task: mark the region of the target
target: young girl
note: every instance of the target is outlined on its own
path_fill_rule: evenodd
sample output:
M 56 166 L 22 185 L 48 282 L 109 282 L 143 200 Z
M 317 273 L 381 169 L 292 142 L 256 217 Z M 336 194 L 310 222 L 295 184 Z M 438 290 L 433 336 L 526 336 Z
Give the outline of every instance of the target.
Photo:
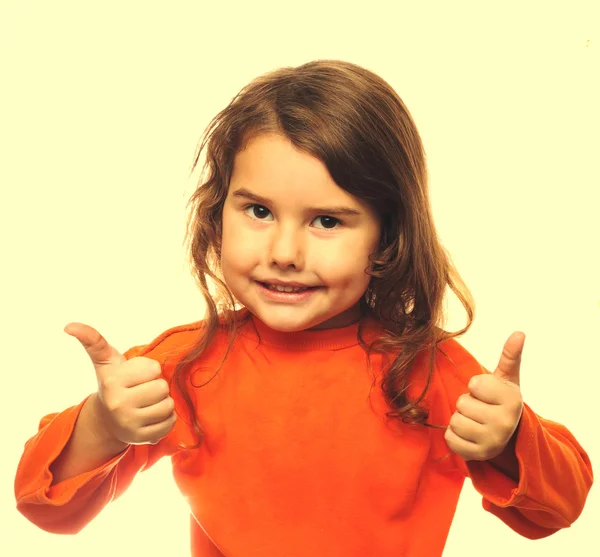
M 455 340 L 473 323 L 473 300 L 437 237 L 428 197 L 425 153 L 415 125 L 404 103 L 384 80 L 363 68 L 341 61 L 316 61 L 293 68 L 283 68 L 254 80 L 211 122 L 195 159 L 194 168 L 207 144 L 206 175 L 190 201 L 194 204 L 187 234 L 194 273 L 208 307 L 202 321 L 171 328 L 146 345 L 134 346 L 122 355 L 91 327 L 73 322 L 64 329 L 85 347 L 97 372 L 99 390 L 74 407 L 42 418 L 38 433 L 27 442 L 16 473 L 15 488 L 18 510 L 38 527 L 52 533 L 77 533 L 129 486 L 137 473 L 170 455 L 176 482 L 190 506 L 192 555 L 196 557 L 439 557 L 442 553 L 464 480 L 468 476 L 483 499 L 483 506 L 519 534 L 536 540 L 571 525 L 581 513 L 593 479 L 588 455 L 565 426 L 539 418 L 521 398 L 519 376 L 524 334 L 516 332 L 508 339 L 492 374 Z M 467 327 L 453 334 L 444 331 L 443 297 L 448 284 L 469 314 Z

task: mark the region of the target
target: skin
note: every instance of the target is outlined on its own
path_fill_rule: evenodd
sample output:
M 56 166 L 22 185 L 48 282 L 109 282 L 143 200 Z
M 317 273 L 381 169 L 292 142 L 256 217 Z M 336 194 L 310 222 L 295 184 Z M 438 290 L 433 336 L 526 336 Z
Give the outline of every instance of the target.
M 237 299 L 266 325 L 275 330 L 286 332 L 344 327 L 360 319 L 359 302 L 371 279 L 364 271 L 369 265 L 368 256 L 376 250 L 381 232 L 379 218 L 365 203 L 347 193 L 334 182 L 323 163 L 312 155 L 296 150 L 288 139 L 280 135 L 270 134 L 256 137 L 248 143 L 246 150 L 237 154 L 222 217 L 222 249 L 221 264 L 225 282 Z M 469 385 L 469 393 L 458 398 L 457 409 L 446 431 L 445 439 L 450 449 L 465 460 L 488 460 L 518 482 L 519 473 L 515 450 L 515 437 L 523 406 L 519 383 L 520 363 L 525 337 L 523 333 L 515 332 L 505 344 L 499 365 L 493 374 L 474 376 Z M 255 281 L 268 279 L 297 282 L 320 287 L 308 300 L 298 303 L 277 302 L 265 299 Z M 359 211 L 357 216 L 340 216 L 316 211 L 310 212 L 307 208 L 343 205 Z M 242 187 L 270 200 L 265 203 L 234 195 Z
M 520 368 L 525 339 L 525 333 L 516 330 L 509 338 L 504 345 L 497 369 L 491 374 L 483 374 L 472 377 L 468 386 L 470 392 L 460 396 L 446 432 L 445 439 L 450 449 L 466 461 L 489 461 L 510 477 L 518 481 L 519 475 L 519 466 L 515 452 L 516 434 L 523 410 L 523 400 L 520 388 Z
M 369 267 L 368 256 L 377 249 L 381 230 L 379 218 L 365 203 L 346 192 L 335 183 L 323 163 L 311 155 L 296 149 L 287 138 L 273 133 L 252 138 L 245 150 L 237 154 L 222 217 L 222 246 L 221 263 L 224 279 L 234 296 L 253 314 L 270 328 L 284 332 L 343 327 L 360 320 L 359 301 L 367 288 L 371 277 L 364 272 Z M 308 300 L 297 303 L 275 302 L 264 297 L 255 281 L 269 279 L 292 281 L 319 287 Z M 326 207 L 343 206 L 360 211 L 358 216 L 345 216 L 309 211 L 309 207 Z M 270 200 L 267 204 L 233 195 L 242 187 Z

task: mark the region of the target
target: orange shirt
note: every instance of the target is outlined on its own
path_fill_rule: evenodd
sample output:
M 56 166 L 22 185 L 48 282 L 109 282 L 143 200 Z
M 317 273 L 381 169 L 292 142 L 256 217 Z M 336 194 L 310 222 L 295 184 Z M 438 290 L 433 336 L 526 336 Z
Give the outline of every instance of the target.
M 49 467 L 67 443 L 83 403 L 43 418 L 38 431 L 26 444 L 16 473 L 15 490 L 18 510 L 34 524 L 52 533 L 77 533 L 113 499 L 125 492 L 137 473 L 152 466 L 160 457 L 171 456 L 175 482 L 190 505 L 192 556 L 197 557 L 437 557 L 441 556 L 465 478 L 469 477 L 483 498 L 483 508 L 497 516 L 516 532 L 531 539 L 544 537 L 572 524 L 581 513 L 593 480 L 589 457 L 566 427 L 540 417 L 525 404 L 516 439 L 516 453 L 520 470 L 518 484 L 486 462 L 465 462 L 454 454 L 442 460 L 449 451 L 442 430 L 384 421 L 386 407 L 378 382 L 373 386 L 365 355 L 356 338 L 358 323 L 339 329 L 285 333 L 274 331 L 254 317 L 243 326 L 222 368 L 210 382 L 192 393 L 206 438 L 198 450 L 185 450 L 178 445 L 195 443 L 182 400 L 174 386 L 171 393 L 181 416 L 168 436 L 155 445 L 132 445 L 102 466 L 53 486 Z M 451 361 L 438 352 L 432 383 L 426 399 L 431 423 L 447 425 L 460 395 L 467 392 L 471 376 L 488 372 L 453 338 L 441 344 Z M 168 329 L 148 345 L 132 347 L 125 357 L 143 356 L 160 361 L 165 379 L 172 375 L 178 355 L 197 339 L 203 322 Z M 193 384 L 205 384 L 219 366 L 228 344 L 228 333 L 222 326 L 210 348 L 194 363 Z M 417 372 L 409 394 L 419 394 L 426 378 Z M 373 372 L 379 378 L 383 356 L 372 355 Z M 367 339 L 379 330 L 376 323 L 368 320 Z M 427 364 L 418 360 L 417 371 Z

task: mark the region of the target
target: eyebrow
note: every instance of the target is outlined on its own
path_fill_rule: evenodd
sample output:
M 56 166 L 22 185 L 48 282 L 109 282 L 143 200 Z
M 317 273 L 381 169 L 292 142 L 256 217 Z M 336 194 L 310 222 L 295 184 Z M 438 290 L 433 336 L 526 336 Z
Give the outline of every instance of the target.
M 361 212 L 353 208 L 342 206 L 331 206 L 329 207 L 311 207 L 307 208 L 307 212 L 331 215 L 360 216 Z M 267 198 L 259 195 L 247 189 L 242 187 L 233 192 L 231 196 L 245 198 L 256 202 L 260 204 L 271 205 L 274 203 Z

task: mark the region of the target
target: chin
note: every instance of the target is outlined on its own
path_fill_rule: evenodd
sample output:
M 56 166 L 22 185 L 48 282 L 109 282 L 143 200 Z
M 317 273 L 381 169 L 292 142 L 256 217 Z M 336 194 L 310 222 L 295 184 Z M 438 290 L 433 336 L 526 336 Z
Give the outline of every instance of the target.
M 259 314 L 255 313 L 253 314 L 270 328 L 277 331 L 282 332 L 297 332 L 302 331 L 311 327 L 315 326 L 315 324 L 300 322 L 300 323 L 295 320 L 281 319 L 265 319 Z
M 271 329 L 281 332 L 298 332 L 316 326 L 324 320 L 318 320 L 318 321 L 302 319 L 302 316 L 286 315 L 277 315 L 277 310 L 264 312 L 255 310 L 250 304 L 247 308 L 253 315 Z

